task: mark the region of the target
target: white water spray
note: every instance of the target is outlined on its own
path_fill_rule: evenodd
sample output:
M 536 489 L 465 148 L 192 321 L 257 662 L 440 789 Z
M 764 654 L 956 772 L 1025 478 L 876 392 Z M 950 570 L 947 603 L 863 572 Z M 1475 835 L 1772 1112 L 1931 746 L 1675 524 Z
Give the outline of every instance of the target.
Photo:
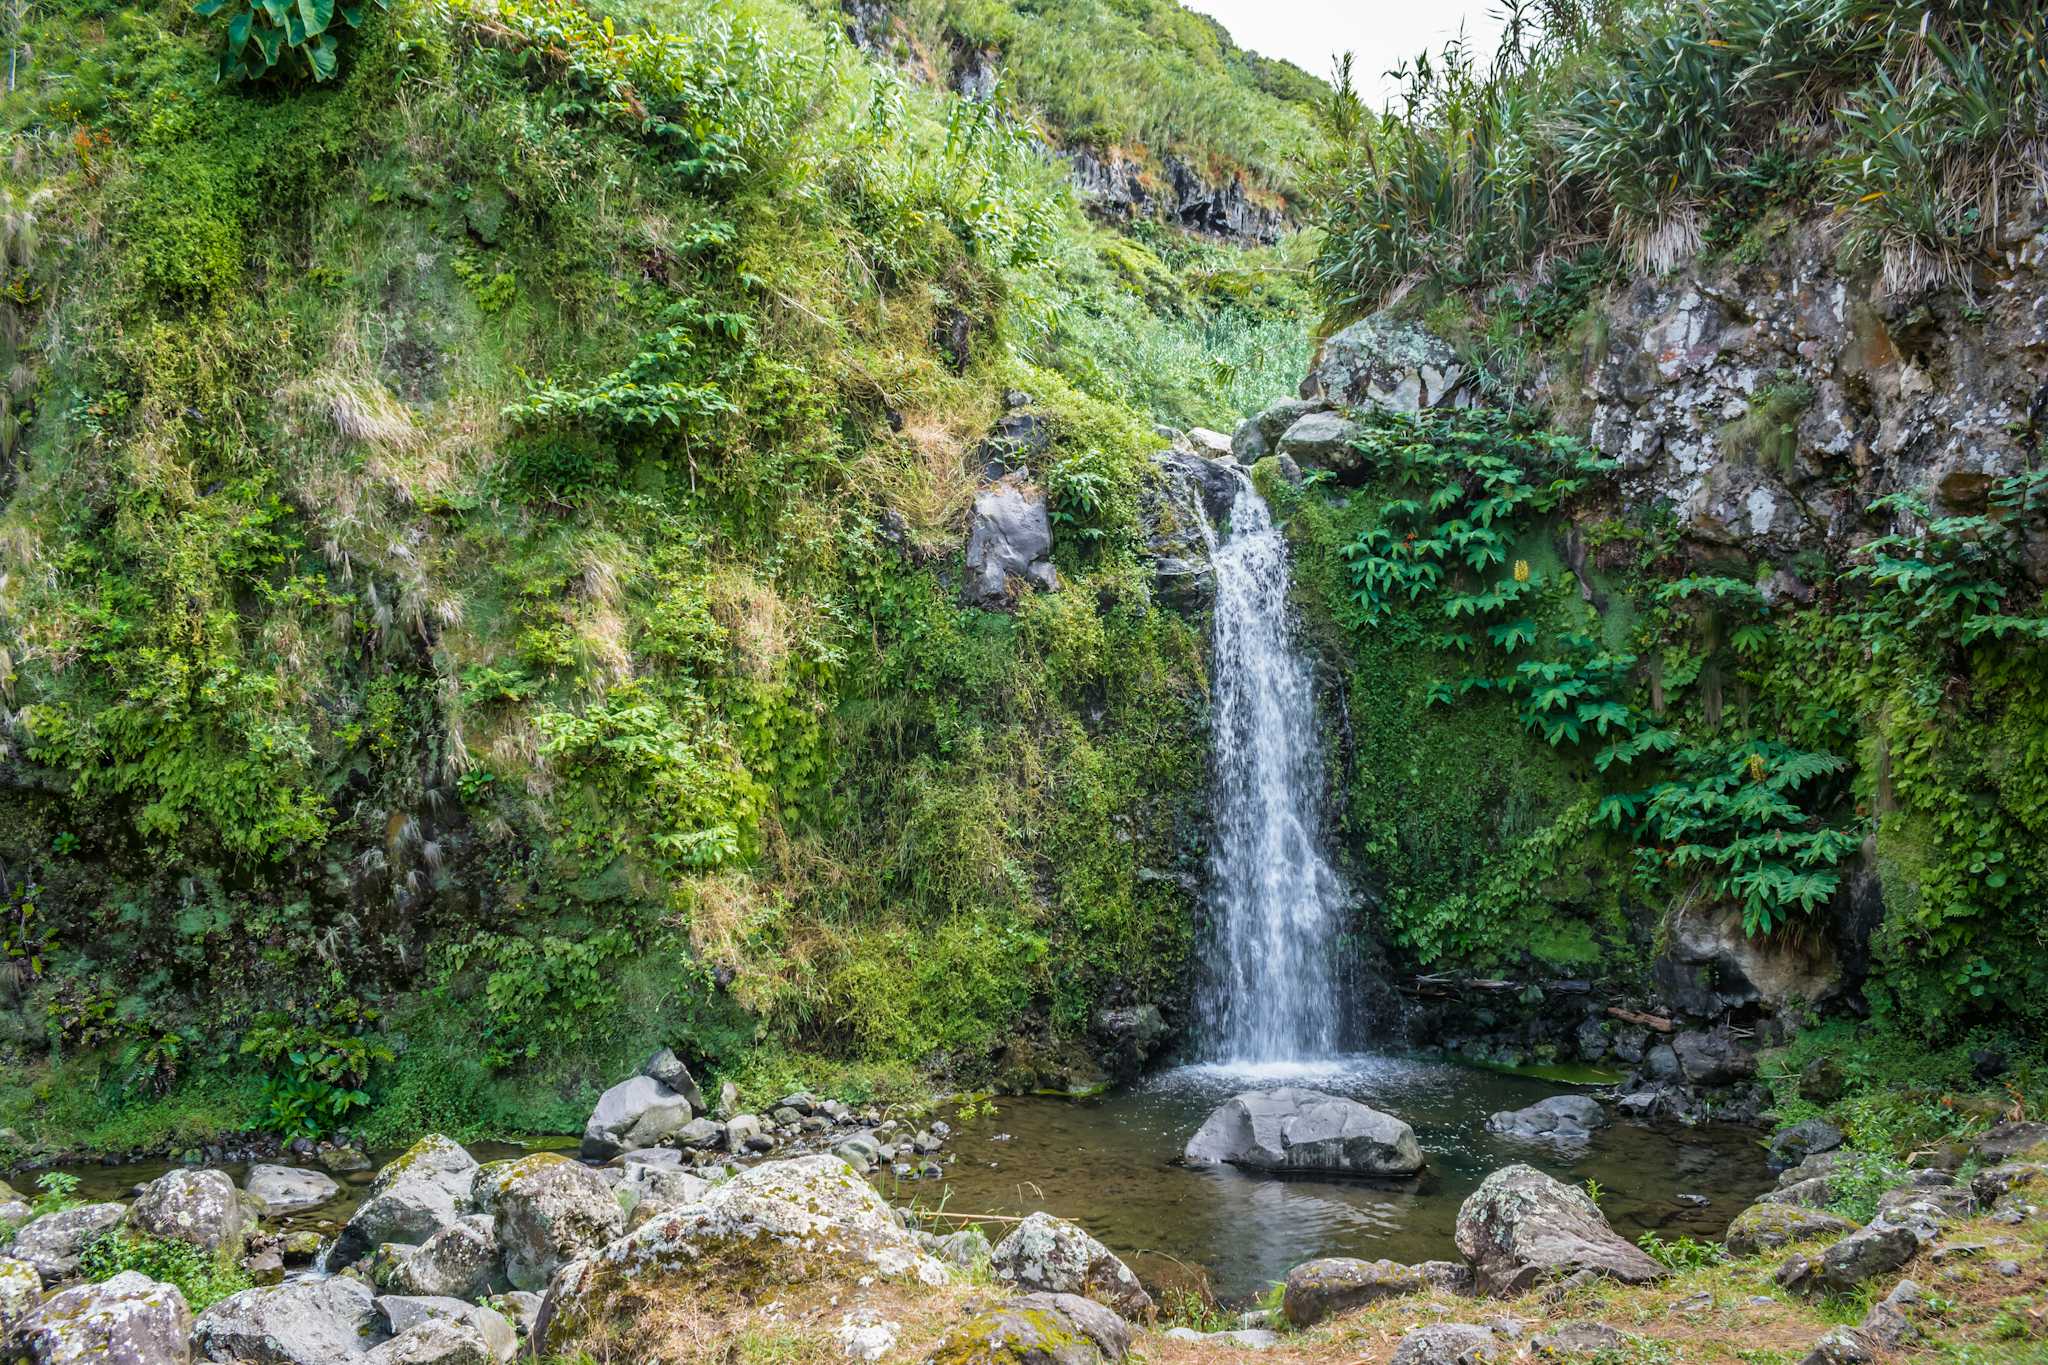
M 1343 923 L 1344 888 L 1320 847 L 1323 775 L 1310 670 L 1289 639 L 1287 605 L 1289 574 L 1284 540 L 1263 500 L 1241 472 L 1226 540 L 1204 518 L 1203 530 L 1216 580 L 1212 661 L 1215 839 L 1211 860 L 1213 940 L 1201 1005 L 1203 1051 L 1208 1060 L 1236 1063 L 1274 1063 L 1328 1058 L 1337 1050 L 1340 1021 L 1334 947 Z

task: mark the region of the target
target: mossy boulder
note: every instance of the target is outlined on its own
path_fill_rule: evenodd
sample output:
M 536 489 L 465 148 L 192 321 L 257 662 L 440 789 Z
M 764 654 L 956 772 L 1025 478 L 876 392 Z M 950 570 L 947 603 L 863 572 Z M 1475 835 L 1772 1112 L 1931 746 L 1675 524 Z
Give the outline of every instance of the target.
M 549 1153 L 524 1159 L 499 1176 L 495 1204 L 497 1242 L 502 1251 L 506 1277 L 514 1288 L 532 1291 L 544 1289 L 557 1269 L 579 1256 L 593 1253 L 625 1232 L 624 1214 L 608 1183 L 593 1169 Z
M 1340 1257 L 1315 1259 L 1292 1268 L 1284 1279 L 1281 1313 L 1289 1324 L 1301 1330 L 1350 1310 L 1382 1299 L 1426 1292 L 1431 1286 L 1420 1269 L 1383 1259 L 1374 1261 Z
M 419 1245 L 470 1211 L 470 1193 L 478 1165 L 460 1145 L 441 1135 L 430 1135 L 381 1170 L 372 1185 L 370 1197 L 360 1206 L 339 1237 L 330 1263 L 338 1267 L 350 1264 L 384 1242 Z
M 53 1212 L 34 1219 L 17 1230 L 8 1248 L 9 1255 L 32 1266 L 46 1282 L 58 1282 L 75 1274 L 85 1247 L 97 1237 L 119 1225 L 127 1215 L 126 1205 L 108 1202 Z
M 1731 1223 L 1725 1235 L 1725 1243 L 1730 1253 L 1739 1256 L 1748 1256 L 1779 1249 L 1802 1242 L 1844 1236 L 1856 1230 L 1857 1225 L 1849 1220 L 1828 1212 L 1792 1204 L 1759 1202 L 1742 1211 Z
M 128 1212 L 129 1223 L 148 1235 L 183 1241 L 207 1251 L 240 1252 L 250 1224 L 233 1180 L 219 1170 L 173 1170 L 146 1185 Z
M 1093 1365 L 1124 1359 L 1133 1341 L 1132 1329 L 1119 1315 L 1088 1299 L 1069 1294 L 1040 1293 L 1023 1296 L 982 1312 L 948 1332 L 929 1358 L 929 1365 Z
M 191 1314 L 179 1289 L 129 1270 L 99 1283 L 78 1286 L 55 1294 L 22 1322 L 21 1341 L 34 1365 L 185 1365 L 191 1358 L 187 1339 L 192 1327 Z
M 1027 1290 L 1079 1295 L 1102 1304 L 1133 1320 L 1148 1320 L 1155 1311 L 1154 1302 L 1128 1267 L 1102 1244 L 1077 1225 L 1041 1212 L 1030 1215 L 992 1250 L 990 1267 L 998 1278 Z

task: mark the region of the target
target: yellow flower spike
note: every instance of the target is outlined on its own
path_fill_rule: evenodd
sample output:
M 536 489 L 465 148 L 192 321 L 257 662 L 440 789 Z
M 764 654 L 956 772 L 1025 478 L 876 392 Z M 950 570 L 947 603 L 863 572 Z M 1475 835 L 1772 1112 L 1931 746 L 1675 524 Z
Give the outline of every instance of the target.
M 1766 775 L 1766 766 L 1761 754 L 1753 753 L 1748 760 L 1748 772 L 1752 781 L 1762 782 Z
M 1530 566 L 1527 560 L 1517 560 L 1513 567 L 1513 578 L 1516 583 L 1525 583 L 1529 581 L 1531 574 Z

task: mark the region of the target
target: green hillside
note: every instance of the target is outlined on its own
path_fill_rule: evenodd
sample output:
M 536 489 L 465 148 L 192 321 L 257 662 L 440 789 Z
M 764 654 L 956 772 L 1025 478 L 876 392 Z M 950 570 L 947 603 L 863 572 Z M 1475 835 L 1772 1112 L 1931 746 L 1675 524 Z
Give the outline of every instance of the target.
M 657 1041 L 685 1042 L 718 1072 L 773 1077 L 807 1055 L 856 1069 L 850 1085 L 909 1084 L 920 1069 L 979 1084 L 998 1072 L 1065 1074 L 1096 1005 L 1171 991 L 1185 967 L 1191 907 L 1175 879 L 1199 805 L 1201 666 L 1197 629 L 1154 606 L 1134 551 L 1153 423 L 1227 425 L 1302 369 L 1306 298 L 1281 257 L 1091 227 L 1023 124 L 902 77 L 845 44 L 834 20 L 782 4 L 397 3 L 338 18 L 332 77 L 286 45 L 262 79 L 215 79 L 224 35 L 247 34 L 238 63 L 265 59 L 263 12 L 84 2 L 29 11 L 19 89 L 6 103 L 8 455 L 0 467 L 0 869 L 12 987 L 1 1120 L 23 1145 L 124 1146 L 260 1122 L 311 1129 L 368 1116 L 377 1134 L 579 1124 L 590 1090 Z M 1031 471 L 1052 492 L 1063 590 L 1004 614 L 959 606 L 957 555 L 980 442 L 1019 388 L 1050 439 Z M 1220 109 L 1250 89 L 1219 65 Z

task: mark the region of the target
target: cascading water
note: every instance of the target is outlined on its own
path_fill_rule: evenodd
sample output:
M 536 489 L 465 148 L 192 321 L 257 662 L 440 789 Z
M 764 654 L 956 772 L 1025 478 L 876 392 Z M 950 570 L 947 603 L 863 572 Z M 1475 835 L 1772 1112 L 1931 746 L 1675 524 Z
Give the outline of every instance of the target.
M 1340 1015 L 1333 945 L 1343 923 L 1343 885 L 1320 848 L 1322 770 L 1310 669 L 1289 638 L 1287 600 L 1289 573 L 1284 540 L 1262 498 L 1241 473 L 1225 539 L 1204 518 L 1202 526 L 1216 580 L 1212 672 L 1214 756 L 1211 949 L 1201 1001 L 1204 1051 L 1211 1062 L 1272 1063 L 1328 1058 L 1338 1048 Z

